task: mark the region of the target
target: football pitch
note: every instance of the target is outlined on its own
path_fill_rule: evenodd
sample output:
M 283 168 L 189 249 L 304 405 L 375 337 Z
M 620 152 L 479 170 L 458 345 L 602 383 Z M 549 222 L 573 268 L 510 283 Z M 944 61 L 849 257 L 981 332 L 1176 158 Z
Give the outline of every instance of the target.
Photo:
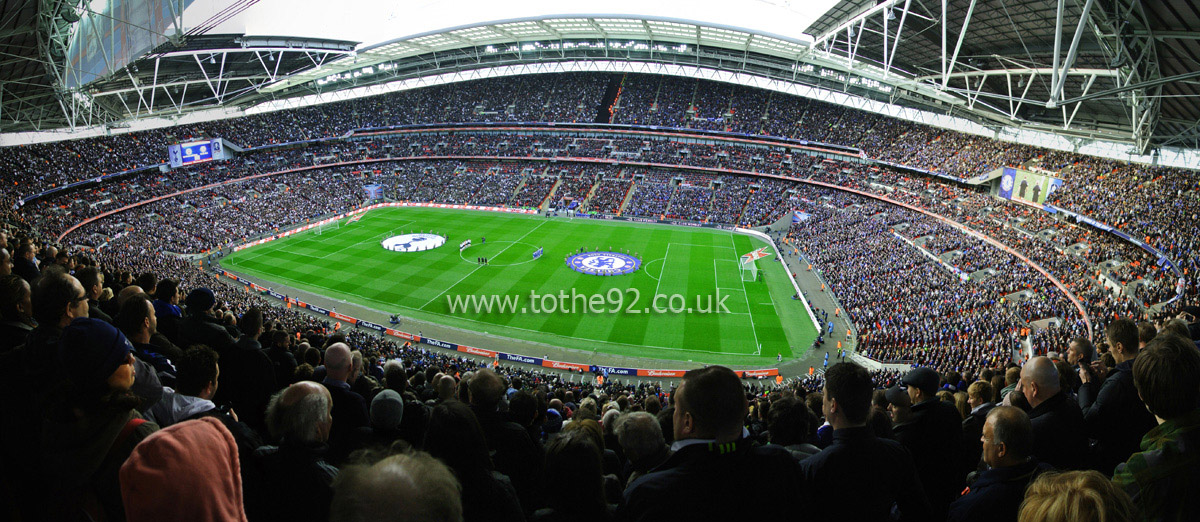
M 336 229 L 312 230 L 232 253 L 221 261 L 225 269 L 402 316 L 469 330 L 595 353 L 719 364 L 773 364 L 777 353 L 789 358 L 800 355 L 817 336 L 801 302 L 790 298 L 795 292 L 775 254 L 756 262 L 762 280 L 744 281 L 739 265 L 739 256 L 768 245 L 759 239 L 723 230 L 584 219 L 568 219 L 478 211 L 419 208 L 381 208 L 369 211 L 359 221 L 342 220 Z M 641 261 L 636 272 L 605 276 L 576 272 L 565 260 L 581 251 L 624 252 Z M 390 251 L 381 246 L 385 239 L 411 233 L 433 233 L 447 238 L 441 247 L 412 252 Z M 585 257 L 582 262 L 602 266 L 613 261 Z M 470 238 L 472 245 L 460 252 L 459 245 Z M 532 256 L 539 247 L 545 251 L 539 259 Z

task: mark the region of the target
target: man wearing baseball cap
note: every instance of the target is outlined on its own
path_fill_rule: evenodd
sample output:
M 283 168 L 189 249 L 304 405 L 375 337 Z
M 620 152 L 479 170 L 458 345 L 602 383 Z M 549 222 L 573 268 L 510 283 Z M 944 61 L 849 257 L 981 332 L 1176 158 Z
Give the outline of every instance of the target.
M 938 399 L 935 395 L 941 382 L 938 373 L 929 368 L 921 367 L 911 370 L 902 377 L 901 384 L 911 401 L 911 424 L 903 430 L 897 431 L 897 438 L 912 453 L 916 467 L 929 499 L 936 520 L 944 519 L 949 505 L 964 487 L 964 477 L 962 471 L 962 417 L 954 406 Z

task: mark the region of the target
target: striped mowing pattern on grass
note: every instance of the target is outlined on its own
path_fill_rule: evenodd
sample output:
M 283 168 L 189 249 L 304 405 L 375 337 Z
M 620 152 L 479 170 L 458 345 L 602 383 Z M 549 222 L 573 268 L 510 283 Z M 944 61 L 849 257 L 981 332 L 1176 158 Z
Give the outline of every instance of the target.
M 316 234 L 310 231 L 233 253 L 221 262 L 225 268 L 308 291 L 431 322 L 591 352 L 720 364 L 752 364 L 774 359 L 778 352 L 789 358 L 810 345 L 817 335 L 780 265 L 773 257 L 758 261 L 764 282 L 742 282 L 737 263 L 740 255 L 766 245 L 758 239 L 721 230 L 581 219 L 569 220 L 468 210 L 387 208 L 370 211 L 361 220 Z M 581 274 L 568 267 L 563 259 L 581 249 L 628 251 L 642 260 L 642 268 L 633 274 L 605 277 Z M 578 311 L 584 301 L 574 299 L 572 312 L 533 313 L 529 294 L 602 295 L 601 313 Z M 413 232 L 433 232 L 447 237 L 446 245 L 432 250 L 408 253 L 385 251 L 380 243 L 389 236 Z M 451 311 L 451 299 L 490 295 L 519 297 L 515 311 Z M 680 295 L 692 313 L 646 313 L 655 295 Z M 698 313 L 697 306 L 714 308 L 722 296 L 729 313 Z M 457 245 L 470 238 L 473 245 L 460 253 Z M 540 259 L 532 260 L 532 253 L 541 246 L 546 252 Z M 490 264 L 481 267 L 475 259 L 486 256 Z

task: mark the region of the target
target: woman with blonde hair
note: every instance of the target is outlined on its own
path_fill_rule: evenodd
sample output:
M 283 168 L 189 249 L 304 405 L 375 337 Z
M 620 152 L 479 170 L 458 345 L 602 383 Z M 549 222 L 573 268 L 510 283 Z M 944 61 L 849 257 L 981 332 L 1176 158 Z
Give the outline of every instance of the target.
M 1019 522 L 1080 522 L 1084 521 L 1107 522 L 1122 522 L 1135 520 L 1135 510 L 1128 494 L 1115 486 L 1108 478 L 1096 471 L 1073 471 L 1069 472 L 1048 472 L 1038 477 L 1027 489 L 1019 514 Z
M 971 408 L 969 401 L 968 393 L 964 391 L 961 391 L 954 393 L 954 405 L 958 410 L 963 420 L 970 416 Z

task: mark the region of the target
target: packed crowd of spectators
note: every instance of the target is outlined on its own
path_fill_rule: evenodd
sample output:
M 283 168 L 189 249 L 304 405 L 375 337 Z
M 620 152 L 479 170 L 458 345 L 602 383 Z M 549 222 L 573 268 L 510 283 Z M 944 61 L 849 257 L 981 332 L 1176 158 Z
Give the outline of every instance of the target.
M 19 216 L 54 234 L 81 220 L 140 200 L 241 177 L 324 163 L 403 155 L 533 157 L 558 156 L 564 149 L 577 158 L 585 153 L 608 157 L 616 150 L 635 151 L 631 158 L 698 166 L 711 165 L 818 180 L 877 193 L 947 215 L 1016 248 L 1063 281 L 1098 324 L 1105 317 L 1137 316 L 1146 306 L 1173 297 L 1176 283 L 1144 250 L 1110 236 L 1047 218 L 1044 214 L 1013 205 L 997 205 L 983 194 L 889 169 L 803 155 L 778 156 L 760 150 L 660 140 L 598 140 L 496 133 L 361 139 L 255 154 L 242 160 L 164 174 L 153 170 L 74 193 L 86 197 L 55 198 L 30 204 Z M 795 198 L 793 184 L 782 180 L 659 169 L 605 167 L 567 163 L 546 170 L 545 163 L 521 161 L 393 161 L 309 171 L 291 183 L 287 177 L 269 178 L 148 205 L 90 225 L 74 236 L 76 244 L 96 247 L 117 240 L 144 248 L 195 253 L 327 213 L 352 207 L 362 200 L 355 187 L 369 183 L 384 184 L 388 197 L 401 200 L 537 206 L 555 184 L 558 206 L 576 199 L 568 194 L 590 190 L 590 174 L 601 178 L 587 211 L 619 213 L 625 194 L 633 193 L 626 215 L 686 219 L 753 226 L 767 224 L 783 214 Z M 981 269 L 1009 274 L 1009 278 L 980 277 L 979 283 L 999 296 L 1024 291 L 1015 311 L 1025 322 L 1057 317 L 1059 329 L 1069 335 L 1086 332 L 1085 322 L 1044 277 L 1009 255 L 942 225 L 929 230 L 909 229 L 908 236 L 931 235 L 924 246 L 935 254 L 975 245 L 950 262 L 968 273 Z M 263 202 L 288 201 L 287 211 L 258 209 Z M 132 231 L 148 227 L 160 232 L 153 238 L 136 238 Z M 1085 245 L 1082 256 L 1066 255 L 1066 246 Z M 613 179 L 637 178 L 633 185 Z M 1100 261 L 1118 261 L 1101 268 Z M 1115 281 L 1115 292 L 1104 284 Z M 685 188 L 667 190 L 681 182 Z M 1047 348 L 1037 343 L 1039 354 Z
M 442 160 L 434 161 L 394 160 L 347 167 L 335 167 L 219 188 L 138 208 L 81 229 L 76 244 L 96 247 L 144 226 L 164 232 L 140 245 L 184 252 L 202 251 L 340 209 L 351 208 L 362 200 L 355 187 L 369 183 L 384 184 L 388 197 L 400 200 L 538 206 L 556 183 L 557 205 L 577 201 L 574 193 L 590 191 L 592 175 L 600 178 L 588 211 L 618 213 L 631 184 L 611 179 L 636 178 L 626 215 L 675 218 L 761 226 L 781 216 L 795 199 L 793 183 L 775 179 L 644 168 L 617 168 L 568 163 L 547 169 L 544 163 L 525 161 Z M 1022 207 L 990 203 L 986 195 L 885 168 L 799 155 L 774 165 L 775 171 L 879 193 L 902 202 L 929 208 L 1013 246 L 1064 281 L 1094 318 L 1127 316 L 1175 294 L 1175 280 L 1143 250 L 1107 235 L 1057 221 Z M 386 139 L 329 142 L 303 149 L 292 149 L 247 156 L 246 161 L 211 164 L 179 173 L 148 172 L 73 193 L 85 197 L 48 199 L 28 205 L 20 215 L 48 233 L 56 233 L 81 220 L 140 200 L 247 176 L 329 162 L 365 160 L 391 149 L 427 151 L 429 155 L 531 157 L 534 149 L 557 154 L 545 146 L 576 146 L 571 154 L 583 154 L 579 139 L 485 133 L 410 139 L 399 143 Z M 1027 294 L 1017 311 L 1027 321 L 1058 316 L 1066 330 L 1076 334 L 1085 326 L 1047 281 L 1015 258 L 947 227 L 909 223 L 908 237 L 926 236 L 924 247 L 935 255 L 972 246 L 951 262 L 968 273 L 987 268 L 1013 277 L 983 279 L 979 282 L 1001 296 L 1024 290 Z M 704 157 L 757 158 L 734 147 L 717 147 L 657 140 L 646 142 L 658 161 L 672 161 L 685 165 Z M 602 140 L 609 144 L 585 149 L 588 153 L 610 154 L 618 140 Z M 290 205 L 260 211 L 262 202 L 287 201 Z M 1086 245 L 1082 256 L 1067 255 L 1066 246 Z M 1115 281 L 1120 290 L 1106 289 L 1102 281 Z M 808 172 L 791 170 L 797 164 L 809 166 Z M 1100 269 L 1099 262 L 1117 260 L 1115 264 Z M 755 170 L 754 166 L 732 162 L 732 166 Z
M 13 428 L 0 431 L 4 461 L 0 506 L 11 520 L 443 520 L 452 521 L 597 520 L 646 521 L 672 518 L 788 517 L 800 502 L 813 517 L 861 520 L 1190 520 L 1200 516 L 1200 501 L 1191 493 L 1200 467 L 1200 392 L 1199 307 L 1155 324 L 1121 319 L 1108 322 L 1101 344 L 1078 337 L 1022 364 L 997 360 L 941 372 L 926 367 L 873 373 L 855 363 L 838 362 L 821 374 L 771 385 L 741 379 L 727 367 L 711 366 L 690 371 L 677 383 L 610 380 L 587 374 L 563 375 L 404 345 L 263 302 L 204 279 L 187 283 L 167 277 L 174 269 L 132 274 L 120 260 L 57 252 L 28 231 L 0 234 L 0 249 L 46 248 L 0 266 L 0 318 L 5 331 L 0 356 L 14 386 L 2 399 Z M 824 195 L 835 208 L 818 218 L 828 222 L 850 207 L 842 195 Z M 866 211 L 861 220 L 883 222 L 883 212 Z
M 885 362 L 903 361 L 949 371 L 1008 362 L 1019 347 L 1017 334 L 1026 323 L 994 293 L 980 285 L 964 280 L 937 264 L 916 247 L 893 235 L 888 220 L 910 223 L 933 219 L 913 212 L 889 209 L 888 205 L 828 189 L 801 187 L 798 208 L 810 215 L 806 221 L 791 225 L 784 244 L 800 246 L 851 319 L 860 335 L 859 352 Z M 829 332 L 830 339 L 846 340 L 845 332 Z M 904 294 L 904 299 L 888 298 Z
M 0 150 L 0 165 L 15 174 L 3 190 L 0 242 L 0 362 L 14 370 L 14 392 L 5 396 L 3 511 L 17 519 L 383 520 L 402 512 L 443 520 L 656 520 L 691 513 L 695 518 L 795 515 L 784 499 L 804 498 L 817 517 L 1046 520 L 1065 512 L 1106 512 L 1111 519 L 1193 519 L 1200 516 L 1192 487 L 1200 461 L 1197 451 L 1200 308 L 1178 306 L 1146 323 L 1147 307 L 1174 294 L 1175 282 L 1145 251 L 1101 233 L 991 199 L 985 194 L 886 167 L 745 149 L 661 140 L 583 144 L 577 139 L 504 135 L 346 141 L 261 153 L 169 173 L 150 170 L 11 210 L 16 197 L 59 184 L 152 163 L 173 137 L 218 136 L 257 145 L 344 134 L 354 128 L 437 121 L 590 121 L 608 77 L 559 75 L 489 80 L 162 131 Z M 811 217 L 788 230 L 788 243 L 804 250 L 856 325 L 862 352 L 879 360 L 916 362 L 912 372 L 868 372 L 847 363 L 775 387 L 746 382 L 719 366 L 691 372 L 679 386 L 542 372 L 402 344 L 269 303 L 257 294 L 235 291 L 171 252 L 196 252 L 361 204 L 363 184 L 384 183 L 391 199 L 537 206 L 556 185 L 563 195 L 581 192 L 588 176 L 598 179 L 588 209 L 615 213 L 632 190 L 627 215 L 669 215 L 724 223 L 765 224 L 797 208 Z M 1056 202 L 1110 223 L 1160 249 L 1193 273 L 1194 173 L 1097 160 L 952 134 L 787 96 L 687 79 L 632 77 L 625 83 L 616 121 L 773 134 L 861 146 L 875 157 L 926 168 L 987 170 L 1032 158 L 1069 178 Z M 1084 305 L 1098 343 L 1088 343 L 1083 319 L 1057 288 L 1012 255 L 920 213 L 791 180 L 686 171 L 578 167 L 564 175 L 534 161 L 396 160 L 271 175 L 186 193 L 97 221 L 56 244 L 50 239 L 83 219 L 151 198 L 286 169 L 390 156 L 409 155 L 548 157 L 571 154 L 644 156 L 646 161 L 811 179 L 872 193 L 951 218 L 1012 248 L 1060 279 Z M 961 249 L 960 267 L 996 270 L 981 281 L 963 281 L 891 232 L 898 225 L 935 255 Z M 1042 356 L 1027 360 L 1013 355 L 1023 338 Z M 1139 284 L 1137 292 L 1107 289 L 1104 280 Z M 1184 304 L 1193 304 L 1195 288 L 1186 284 Z

